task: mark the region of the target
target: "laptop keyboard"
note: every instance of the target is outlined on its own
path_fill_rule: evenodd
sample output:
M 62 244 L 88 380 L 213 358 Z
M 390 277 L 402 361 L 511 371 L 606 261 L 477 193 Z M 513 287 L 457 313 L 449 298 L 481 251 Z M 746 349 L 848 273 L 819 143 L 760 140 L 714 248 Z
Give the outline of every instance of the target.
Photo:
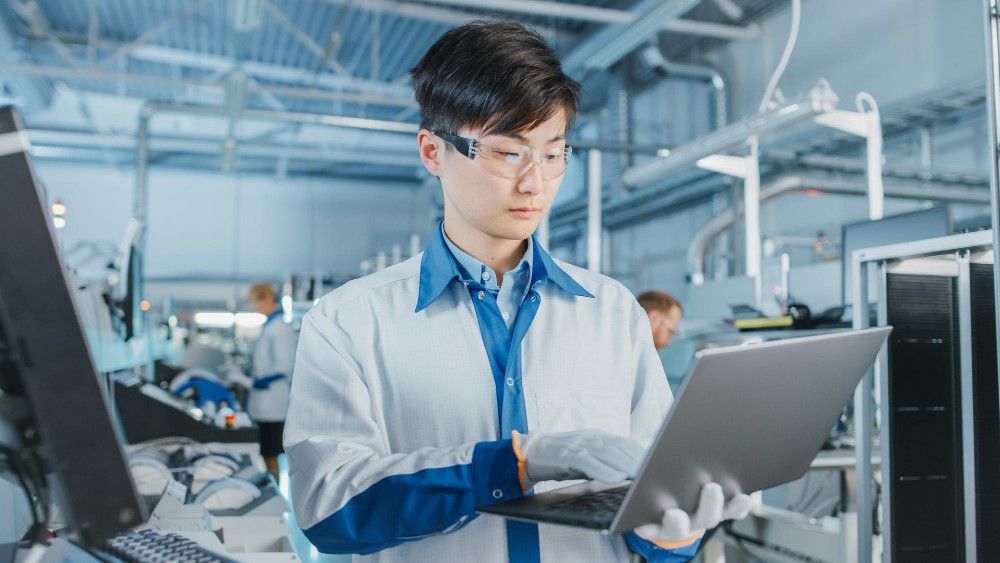
M 585 512 L 595 517 L 610 520 L 614 518 L 628 491 L 628 486 L 578 496 L 566 499 L 539 507 L 539 510 L 546 512 L 567 512 L 576 513 Z
M 103 547 L 104 552 L 113 556 L 112 561 L 121 561 L 127 563 L 163 562 L 180 563 L 236 563 L 235 560 L 209 550 L 186 538 L 175 533 L 166 533 L 162 534 L 149 530 L 129 531 L 108 540 Z

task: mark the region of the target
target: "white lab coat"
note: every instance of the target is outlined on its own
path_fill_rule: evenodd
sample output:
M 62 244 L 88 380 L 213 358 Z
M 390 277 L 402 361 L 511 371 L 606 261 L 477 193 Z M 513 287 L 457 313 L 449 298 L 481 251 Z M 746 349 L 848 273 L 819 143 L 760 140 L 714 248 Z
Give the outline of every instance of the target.
M 268 389 L 250 389 L 247 411 L 253 419 L 259 422 L 280 422 L 285 420 L 288 407 L 290 388 L 298 339 L 293 328 L 278 317 L 266 323 L 253 349 L 251 377 L 255 379 L 281 373 L 286 376 L 282 379 L 272 382 Z
M 285 432 L 292 496 L 298 522 L 310 539 L 332 551 L 379 552 L 353 559 L 372 563 L 476 561 L 482 563 L 507 563 L 507 543 L 504 519 L 488 516 L 455 518 L 427 531 L 426 520 L 448 512 L 446 499 L 467 498 L 453 493 L 470 473 L 478 484 L 470 493 L 469 505 L 504 497 L 517 488 L 516 461 L 489 442 L 509 438 L 498 434 L 495 385 L 468 290 L 453 283 L 434 304 L 416 314 L 421 255 L 401 264 L 347 284 L 323 298 L 304 318 L 292 403 Z M 673 399 L 653 345 L 648 319 L 627 289 L 611 278 L 555 261 L 596 298 L 575 297 L 549 283 L 541 289 L 542 304 L 521 347 L 529 431 L 552 433 L 593 427 L 650 445 Z M 583 529 L 540 525 L 541 563 L 627 561 L 630 555 L 623 539 Z M 537 484 L 536 492 L 554 487 L 554 482 Z M 359 515 L 339 518 L 346 510 Z M 409 500 L 397 511 L 399 499 Z

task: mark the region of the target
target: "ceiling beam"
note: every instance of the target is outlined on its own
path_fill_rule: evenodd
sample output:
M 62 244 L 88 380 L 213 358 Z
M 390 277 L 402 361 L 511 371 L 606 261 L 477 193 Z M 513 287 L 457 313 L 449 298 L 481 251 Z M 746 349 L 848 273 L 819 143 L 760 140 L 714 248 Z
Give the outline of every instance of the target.
M 83 68 L 55 67 L 39 65 L 0 62 L 0 72 L 7 72 L 16 74 L 67 79 L 89 79 L 138 83 L 170 87 L 187 88 L 193 87 L 220 90 L 224 89 L 225 84 L 208 82 L 199 80 L 129 73 L 108 72 L 95 69 Z M 358 93 L 336 92 L 315 88 L 280 87 L 254 83 L 248 85 L 248 92 L 305 99 L 318 99 L 359 103 L 378 106 L 403 107 L 410 107 L 416 104 L 415 100 Z
M 630 11 L 582 5 L 562 2 L 535 0 L 422 0 L 429 4 L 458 6 L 480 10 L 572 20 L 606 24 L 630 24 L 637 18 L 636 14 Z M 698 35 L 723 39 L 750 40 L 758 39 L 761 33 L 759 25 L 754 23 L 746 26 L 730 25 L 687 19 L 676 19 L 662 23 L 662 30 L 681 34 Z M 347 0 L 326 0 L 341 2 Z
M 302 68 L 244 60 L 241 66 L 242 71 L 258 79 L 319 87 L 323 89 L 356 91 L 413 101 L 413 89 L 407 84 L 396 84 L 355 78 L 350 79 L 331 73 L 318 73 Z M 172 48 L 149 45 L 136 50 L 129 56 L 136 60 L 223 73 L 232 70 L 233 64 L 232 58 Z
M 113 62 L 126 55 L 140 46 L 148 42 L 177 24 L 193 16 L 215 0 L 202 0 L 202 1 L 177 14 L 142 34 L 135 39 L 123 45 L 100 62 L 96 68 L 104 69 L 108 68 Z

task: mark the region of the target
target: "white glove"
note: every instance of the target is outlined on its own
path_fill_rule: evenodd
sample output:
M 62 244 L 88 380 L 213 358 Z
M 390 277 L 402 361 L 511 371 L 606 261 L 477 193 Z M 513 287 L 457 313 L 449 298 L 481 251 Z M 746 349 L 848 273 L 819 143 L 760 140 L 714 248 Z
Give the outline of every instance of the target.
M 678 508 L 666 509 L 660 523 L 648 524 L 635 529 L 637 534 L 647 539 L 674 542 L 684 541 L 711 528 L 718 526 L 722 521 L 744 519 L 748 514 L 753 503 L 747 494 L 738 494 L 725 503 L 722 487 L 713 481 L 704 485 L 701 491 L 698 506 L 695 513 L 691 515 Z
M 253 384 L 253 379 L 244 373 L 239 367 L 229 364 L 225 364 L 221 370 L 223 378 L 227 383 L 239 385 L 244 387 L 247 389 L 251 389 Z
M 629 438 L 613 435 L 602 431 L 585 429 L 566 433 L 517 435 L 518 445 L 524 461 L 524 487 L 529 488 L 538 482 L 551 480 L 594 479 L 608 483 L 619 483 L 634 476 L 645 453 L 644 449 Z

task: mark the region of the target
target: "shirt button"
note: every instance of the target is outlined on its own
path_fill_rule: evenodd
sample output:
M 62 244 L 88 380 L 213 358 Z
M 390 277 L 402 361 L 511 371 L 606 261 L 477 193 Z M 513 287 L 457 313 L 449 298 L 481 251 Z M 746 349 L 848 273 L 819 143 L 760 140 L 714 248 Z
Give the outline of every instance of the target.
M 514 381 L 512 378 L 508 377 L 506 380 L 507 385 L 513 387 L 514 385 Z
M 491 273 L 488 271 L 484 271 L 482 274 L 482 279 L 487 281 L 491 279 Z
M 534 296 L 531 296 L 530 300 L 532 303 L 536 301 L 536 296 L 532 295 Z
M 495 499 L 499 499 L 503 497 L 503 493 L 500 489 L 497 489 L 493 490 L 492 495 Z
M 482 300 L 485 298 L 485 294 L 484 291 L 479 291 L 478 295 L 478 299 Z
M 502 313 L 502 316 L 504 320 L 509 320 L 510 316 L 509 312 L 506 312 L 506 311 Z

